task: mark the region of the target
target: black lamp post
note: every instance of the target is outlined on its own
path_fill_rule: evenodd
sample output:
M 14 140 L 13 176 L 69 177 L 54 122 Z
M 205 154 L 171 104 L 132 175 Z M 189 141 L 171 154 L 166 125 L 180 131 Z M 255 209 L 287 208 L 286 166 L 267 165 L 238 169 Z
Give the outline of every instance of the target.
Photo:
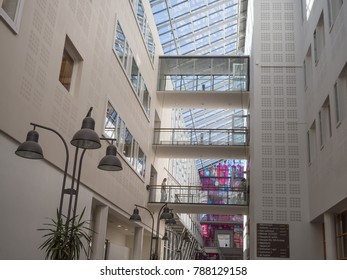
M 18 146 L 15 154 L 21 157 L 31 159 L 43 159 L 43 154 L 42 149 L 38 143 L 39 135 L 36 130 L 36 127 L 53 132 L 61 139 L 64 145 L 66 154 L 64 171 L 61 195 L 59 209 L 59 214 L 61 215 L 64 202 L 64 195 L 68 195 L 68 211 L 66 217 L 67 231 L 69 227 L 69 222 L 72 214 L 71 228 L 74 224 L 76 213 L 80 180 L 83 158 L 87 149 L 97 149 L 101 147 L 100 140 L 109 140 L 111 143 L 107 149 L 105 157 L 99 163 L 98 168 L 102 170 L 113 171 L 118 171 L 123 169 L 120 161 L 116 156 L 117 151 L 113 143 L 115 139 L 107 138 L 100 138 L 94 130 L 95 126 L 95 121 L 91 116 L 92 106 L 83 120 L 81 129 L 77 131 L 70 142 L 75 147 L 75 153 L 73 165 L 72 181 L 70 188 L 66 188 L 66 180 L 68 171 L 69 157 L 69 150 L 66 142 L 60 133 L 53 129 L 36 123 L 29 123 L 33 126 L 33 130 L 29 131 L 25 142 Z M 79 149 L 83 149 L 79 159 L 78 158 Z M 76 176 L 76 170 L 78 166 L 77 179 Z M 74 208 L 72 210 L 72 204 L 74 204 Z
M 159 258 L 159 234 L 160 220 L 168 220 L 172 218 L 170 211 L 171 210 L 167 207 L 167 203 L 165 203 L 160 209 L 158 213 L 157 223 L 156 236 L 154 237 L 155 241 L 155 252 L 153 256 L 153 260 L 158 260 Z
M 145 207 L 140 206 L 138 205 L 134 205 L 137 207 L 142 208 L 146 210 L 151 214 L 152 220 L 152 228 L 151 241 L 150 248 L 151 246 L 150 255 L 151 253 L 150 258 L 152 260 L 158 260 L 159 254 L 159 234 L 160 220 L 167 220 L 172 219 L 173 215 L 173 213 L 170 213 L 170 209 L 167 207 L 167 203 L 165 203 L 160 209 L 158 213 L 156 234 L 155 237 L 153 233 L 154 229 L 154 219 L 153 215 L 150 211 L 150 210 Z M 130 220 L 137 221 L 141 221 L 141 218 L 139 214 L 139 211 L 136 207 L 133 212 L 133 214 L 130 218 Z M 153 254 L 152 252 L 152 240 L 155 239 L 155 250 Z
M 153 255 L 152 250 L 152 246 L 154 226 L 154 219 L 153 214 L 148 208 L 135 204 L 136 208 L 133 211 L 133 216 L 132 214 L 129 220 L 136 221 L 142 222 L 141 221 L 141 216 L 139 215 L 139 211 L 137 207 L 144 209 L 151 215 L 152 221 L 151 234 L 150 251 L 149 257 L 151 260 Z

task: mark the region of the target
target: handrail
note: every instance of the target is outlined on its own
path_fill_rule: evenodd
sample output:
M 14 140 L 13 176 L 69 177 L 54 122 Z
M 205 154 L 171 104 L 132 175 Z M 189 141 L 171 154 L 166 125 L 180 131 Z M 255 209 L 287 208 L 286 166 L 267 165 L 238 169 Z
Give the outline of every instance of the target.
M 224 129 L 226 128 L 154 128 L 154 131 L 191 131 L 235 131 L 248 132 L 248 128 L 244 127 L 239 127 L 241 128 Z
M 161 186 L 156 185 L 148 186 L 149 194 L 149 203 L 161 203 L 168 202 L 166 203 L 189 204 L 197 204 L 220 205 L 241 205 L 243 206 L 248 205 L 248 187 L 226 187 L 204 186 L 166 186 L 166 191 L 165 189 L 166 197 L 163 193 Z
M 189 128 L 158 128 L 154 129 L 154 134 L 153 145 L 211 145 L 223 146 L 240 145 L 248 145 L 248 129 L 243 127 L 242 128 L 222 129 L 207 129 L 201 128 L 197 129 Z

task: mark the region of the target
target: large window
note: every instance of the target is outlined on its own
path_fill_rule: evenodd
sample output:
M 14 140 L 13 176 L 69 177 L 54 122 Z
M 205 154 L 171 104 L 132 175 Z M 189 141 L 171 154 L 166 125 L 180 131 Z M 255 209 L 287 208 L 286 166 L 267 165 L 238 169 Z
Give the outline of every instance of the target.
M 336 230 L 337 236 L 336 234 L 337 242 L 337 254 L 338 254 L 337 258 L 340 259 L 347 259 L 347 210 L 336 216 Z
M 19 32 L 20 23 L 23 9 L 24 1 L 25 0 L 0 0 L 0 15 L 3 20 L 10 26 L 15 33 Z
M 150 104 L 151 98 L 147 89 L 144 79 L 143 79 L 139 68 L 133 55 L 128 43 L 125 35 L 123 31 L 119 22 L 117 22 L 116 25 L 115 38 L 114 47 L 114 51 L 121 63 L 124 69 L 126 74 L 129 79 L 139 101 L 142 106 L 145 113 L 149 118 L 150 115 Z
M 105 124 L 104 129 L 104 134 L 106 137 L 116 139 L 115 143 L 119 151 L 122 155 L 134 169 L 142 178 L 145 178 L 146 164 L 146 156 L 140 146 L 134 138 L 124 122 L 121 117 L 114 108 L 112 104 L 109 101 L 107 105 Z

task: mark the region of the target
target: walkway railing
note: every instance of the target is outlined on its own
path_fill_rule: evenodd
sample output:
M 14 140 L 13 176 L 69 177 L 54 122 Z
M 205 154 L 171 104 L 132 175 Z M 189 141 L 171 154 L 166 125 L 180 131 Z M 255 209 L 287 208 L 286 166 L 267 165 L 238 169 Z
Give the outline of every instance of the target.
M 161 186 L 148 186 L 149 192 L 149 203 L 160 203 L 164 202 L 182 204 L 195 204 L 218 205 L 240 205 L 244 206 L 248 205 L 248 188 L 238 188 L 212 187 L 190 186 L 166 186 L 165 192 L 162 192 Z
M 218 146 L 244 145 L 248 145 L 248 128 L 221 129 L 203 129 L 181 128 L 158 128 L 154 130 L 154 136 L 153 145 L 195 145 Z
M 159 59 L 158 91 L 183 91 L 187 92 L 192 91 L 214 91 L 221 92 L 244 91 L 249 89 L 249 57 L 245 56 L 161 56 Z

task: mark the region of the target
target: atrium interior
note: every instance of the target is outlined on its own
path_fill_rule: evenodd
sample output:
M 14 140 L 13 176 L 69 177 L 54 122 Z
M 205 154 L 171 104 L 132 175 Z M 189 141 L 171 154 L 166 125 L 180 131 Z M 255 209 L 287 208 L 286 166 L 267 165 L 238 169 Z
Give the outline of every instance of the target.
M 347 259 L 347 150 L 347 53 L 347 6 L 344 0 L 107 0 L 72 1 L 52 0 L 44 1 L 0 0 L 1 75 L 0 140 L 1 163 L 0 170 L 0 217 L 7 222 L 0 234 L 0 259 L 24 259 L 159 260 L 340 259 Z M 82 245 L 73 251 L 73 244 L 69 242 L 69 250 L 58 246 L 58 255 L 49 245 L 55 241 L 44 236 L 44 231 L 61 232 L 64 243 L 78 224 L 82 226 L 78 239 Z

